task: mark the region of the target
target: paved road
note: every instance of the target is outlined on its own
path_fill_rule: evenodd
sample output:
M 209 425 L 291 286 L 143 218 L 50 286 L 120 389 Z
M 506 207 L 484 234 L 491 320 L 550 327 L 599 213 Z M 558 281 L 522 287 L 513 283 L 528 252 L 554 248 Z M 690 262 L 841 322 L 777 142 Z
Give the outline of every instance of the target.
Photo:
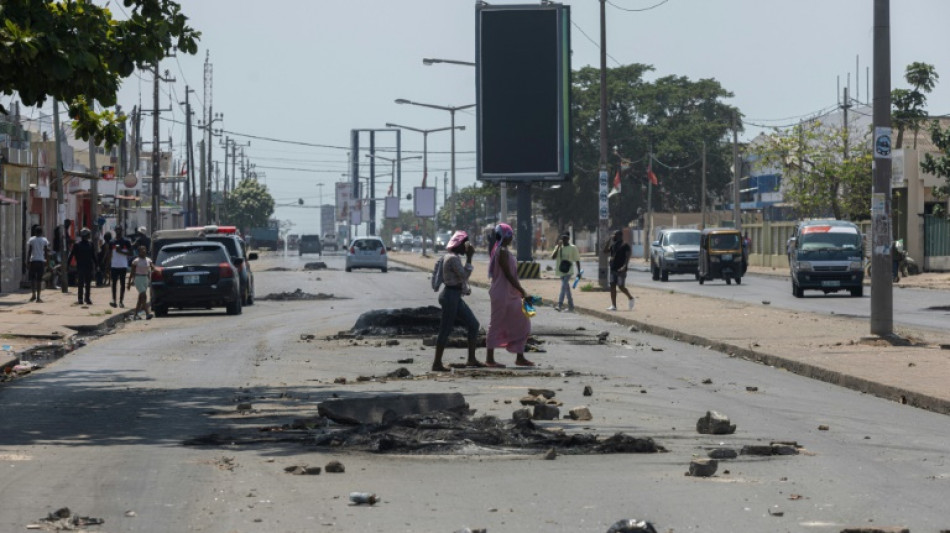
M 5 414 L 0 420 L 0 494 L 6 510 L 0 514 L 0 531 L 16 531 L 61 506 L 106 519 L 105 531 L 452 531 L 466 526 L 498 531 L 558 531 L 601 532 L 620 517 L 650 518 L 660 531 L 839 531 L 846 525 L 905 525 L 913 531 L 934 531 L 949 527 L 944 509 L 949 477 L 950 430 L 945 417 L 860 394 L 663 338 L 629 332 L 618 325 L 582 315 L 540 313 L 532 323 L 547 352 L 528 355 L 542 365 L 538 370 L 479 378 L 450 374 L 426 379 L 353 382 L 359 376 L 382 375 L 402 365 L 423 376 L 433 353 L 416 339 L 402 339 L 396 346 L 378 346 L 376 341 L 326 340 L 322 338 L 349 327 L 363 309 L 429 305 L 435 300 L 424 274 L 400 270 L 343 272 L 341 257 L 325 257 L 329 271 L 267 271 L 272 266 L 296 269 L 317 258 L 291 256 L 280 262 L 265 259 L 257 265 L 258 303 L 234 318 L 221 312 L 173 313 L 170 318 L 132 324 L 73 353 L 43 371 L 0 388 Z M 313 415 L 315 403 L 335 397 L 357 397 L 380 392 L 462 392 L 477 411 L 507 418 L 529 386 L 555 389 L 567 408 L 586 403 L 595 415 L 592 422 L 554 421 L 542 425 L 609 435 L 617 431 L 654 438 L 670 452 L 656 455 L 563 456 L 546 462 L 537 454 L 490 455 L 476 448 L 466 457 L 384 456 L 314 448 L 295 442 L 268 441 L 253 445 L 181 446 L 185 439 L 213 433 L 261 434 L 254 429 Z M 690 459 L 721 443 L 732 448 L 773 440 L 796 440 L 806 452 L 798 456 L 740 459 L 722 464 L 717 478 L 683 477 Z M 709 408 L 727 413 L 740 428 L 734 436 L 697 436 L 695 421 Z M 296 464 L 323 465 L 333 458 L 345 463 L 345 475 L 289 476 L 282 469 Z M 295 290 L 333 294 L 335 299 L 304 302 L 267 302 L 264 295 Z M 373 508 L 349 506 L 345 495 L 354 490 L 377 491 L 384 501 Z M 487 292 L 477 288 L 469 300 L 479 317 L 488 316 Z M 238 401 L 251 401 L 255 410 L 242 415 L 234 411 Z M 595 333 L 609 330 L 608 345 L 596 344 Z M 461 350 L 450 350 L 448 363 L 462 358 Z M 594 396 L 582 397 L 583 385 L 593 386 Z M 416 361 L 408 366 L 395 363 L 408 356 Z M 318 339 L 302 342 L 300 334 L 315 334 Z

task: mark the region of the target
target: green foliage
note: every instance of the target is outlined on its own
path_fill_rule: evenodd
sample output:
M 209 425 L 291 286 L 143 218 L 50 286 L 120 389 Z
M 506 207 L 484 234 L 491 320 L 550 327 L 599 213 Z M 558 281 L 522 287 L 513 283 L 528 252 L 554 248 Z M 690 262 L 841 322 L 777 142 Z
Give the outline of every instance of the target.
M 654 69 L 650 65 L 632 64 L 609 69 L 607 75 L 608 108 L 607 127 L 610 150 L 608 157 L 608 172 L 611 185 L 617 170 L 621 169 L 622 193 L 610 200 L 611 222 L 614 227 L 624 225 L 637 218 L 638 210 L 647 210 L 646 156 L 652 150 L 658 160 L 678 169 L 672 170 L 655 163 L 654 168 L 661 184 L 653 190 L 652 206 L 656 210 L 699 211 L 701 199 L 701 157 L 703 140 L 707 146 L 707 189 L 714 194 L 724 191 L 730 179 L 731 148 L 718 142 L 728 134 L 734 109 L 721 101 L 732 96 L 714 79 L 690 80 L 685 77 L 667 76 L 648 83 L 643 76 Z M 544 215 L 562 229 L 570 224 L 593 229 L 598 221 L 600 150 L 600 69 L 585 67 L 573 73 L 572 107 L 574 171 L 572 178 L 557 189 L 547 189 L 540 194 Z M 621 168 L 621 156 L 630 162 Z
M 266 227 L 271 216 L 274 212 L 275 202 L 266 186 L 254 179 L 246 178 L 241 181 L 228 198 L 228 202 L 223 207 L 222 220 L 225 224 L 234 225 L 244 231 L 257 227 Z
M 934 66 L 920 62 L 914 62 L 907 66 L 905 72 L 905 79 L 914 89 L 893 89 L 891 94 L 892 106 L 892 125 L 898 129 L 894 148 L 901 149 L 903 144 L 903 135 L 906 129 L 914 131 L 914 149 L 916 149 L 917 135 L 923 122 L 928 116 L 925 109 L 926 103 L 926 94 L 932 92 L 939 78 Z
M 935 195 L 944 199 L 950 196 L 950 126 L 945 130 L 940 127 L 938 121 L 933 121 L 930 128 L 931 138 L 932 142 L 939 151 L 939 155 L 935 156 L 929 153 L 925 154 L 924 159 L 920 164 L 921 170 L 943 178 L 946 182 L 935 191 Z
M 0 5 L 0 93 L 7 95 L 17 94 L 25 105 L 41 105 L 50 97 L 66 103 L 78 137 L 111 147 L 121 139 L 121 130 L 116 116 L 110 111 L 94 112 L 94 102 L 104 107 L 114 107 L 121 80 L 131 75 L 135 68 L 156 63 L 175 50 L 195 54 L 200 34 L 187 25 L 187 18 L 173 0 L 121 0 L 130 11 L 127 21 L 114 19 L 110 10 L 96 5 L 89 0 L 3 0 Z
M 783 198 L 795 207 L 799 217 L 822 217 L 830 215 L 837 219 L 859 220 L 867 218 L 870 211 L 870 198 L 872 179 L 870 141 L 869 132 L 865 133 L 861 142 L 854 143 L 854 135 L 841 128 L 828 126 L 816 120 L 805 123 L 783 132 L 777 132 L 767 137 L 752 149 L 760 158 L 756 166 L 765 169 L 781 168 L 782 172 Z M 846 135 L 850 137 L 848 159 L 844 154 Z

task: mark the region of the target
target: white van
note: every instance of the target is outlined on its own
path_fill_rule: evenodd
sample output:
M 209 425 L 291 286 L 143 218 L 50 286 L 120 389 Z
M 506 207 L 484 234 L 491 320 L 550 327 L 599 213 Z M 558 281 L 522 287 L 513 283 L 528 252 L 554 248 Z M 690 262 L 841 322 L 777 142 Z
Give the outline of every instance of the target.
M 805 290 L 820 290 L 826 294 L 848 289 L 853 297 L 863 297 L 863 281 L 864 277 L 863 262 L 863 237 L 858 226 L 850 222 L 830 219 L 802 221 L 798 223 L 792 236 L 788 242 L 788 252 L 793 295 L 798 298 L 803 297 Z

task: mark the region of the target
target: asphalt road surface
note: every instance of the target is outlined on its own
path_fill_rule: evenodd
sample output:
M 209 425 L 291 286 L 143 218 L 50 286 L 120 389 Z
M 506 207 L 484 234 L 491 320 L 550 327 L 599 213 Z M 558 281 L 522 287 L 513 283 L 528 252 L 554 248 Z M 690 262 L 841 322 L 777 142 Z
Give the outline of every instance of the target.
M 540 366 L 476 378 L 462 373 L 425 377 L 433 352 L 418 339 L 327 339 L 352 325 L 361 311 L 436 304 L 425 274 L 401 270 L 343 272 L 342 256 L 282 258 L 265 258 L 257 263 L 257 303 L 234 318 L 219 310 L 171 314 L 168 318 L 131 323 L 29 376 L 0 386 L 0 499 L 0 531 L 20 531 L 61 506 L 106 521 L 89 531 L 324 532 L 446 532 L 468 527 L 497 532 L 559 531 L 602 532 L 620 518 L 646 518 L 661 532 L 839 531 L 845 527 L 904 526 L 918 533 L 950 528 L 946 505 L 950 487 L 950 427 L 946 417 L 850 391 L 695 346 L 638 333 L 586 316 L 541 310 L 531 324 L 545 352 L 526 354 Z M 543 451 L 472 447 L 457 455 L 383 455 L 314 447 L 291 435 L 258 431 L 316 414 L 316 403 L 338 397 L 364 397 L 380 392 L 461 392 L 476 412 L 508 419 L 529 387 L 551 388 L 567 409 L 588 405 L 594 420 L 538 422 L 539 426 L 609 436 L 617 432 L 652 438 L 669 451 L 657 454 L 559 455 L 556 460 L 542 460 Z M 791 440 L 801 446 L 799 455 L 739 458 L 720 462 L 718 473 L 711 478 L 685 477 L 690 460 L 717 446 L 735 448 Z M 709 410 L 723 412 L 739 427 L 734 435 L 698 435 L 695 422 Z M 293 465 L 323 466 L 333 459 L 345 464 L 346 473 L 296 477 L 283 471 Z M 306 301 L 269 301 L 267 294 L 298 290 L 334 298 Z M 488 319 L 488 292 L 477 288 L 468 299 L 478 317 Z M 349 504 L 350 491 L 375 491 L 382 501 L 374 506 Z M 382 376 L 403 365 L 418 378 L 356 381 L 358 376 Z M 304 262 L 326 261 L 330 270 L 301 271 Z M 446 362 L 460 362 L 464 351 L 450 348 Z M 182 443 L 217 433 L 210 445 Z M 227 439 L 230 435 L 261 435 L 257 442 Z M 605 345 L 595 339 L 601 330 L 609 333 Z M 514 357 L 502 352 L 497 359 L 510 364 Z M 582 396 L 584 385 L 592 386 L 593 396 Z M 236 410 L 245 401 L 252 409 Z

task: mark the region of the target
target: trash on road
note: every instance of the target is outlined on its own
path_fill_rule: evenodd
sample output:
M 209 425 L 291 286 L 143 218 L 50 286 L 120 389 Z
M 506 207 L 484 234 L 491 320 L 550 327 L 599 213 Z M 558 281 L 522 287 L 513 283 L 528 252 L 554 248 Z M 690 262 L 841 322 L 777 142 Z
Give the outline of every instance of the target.
M 104 524 L 104 519 L 85 516 L 81 516 L 72 512 L 68 507 L 63 507 L 54 512 L 49 513 L 47 517 L 39 520 L 39 523 L 27 525 L 27 529 L 39 529 L 49 531 L 65 531 L 82 530 L 88 526 L 100 525 Z
M 350 501 L 357 505 L 367 504 L 369 505 L 373 505 L 379 501 L 379 499 L 375 493 L 363 492 L 350 492 L 349 497 Z

